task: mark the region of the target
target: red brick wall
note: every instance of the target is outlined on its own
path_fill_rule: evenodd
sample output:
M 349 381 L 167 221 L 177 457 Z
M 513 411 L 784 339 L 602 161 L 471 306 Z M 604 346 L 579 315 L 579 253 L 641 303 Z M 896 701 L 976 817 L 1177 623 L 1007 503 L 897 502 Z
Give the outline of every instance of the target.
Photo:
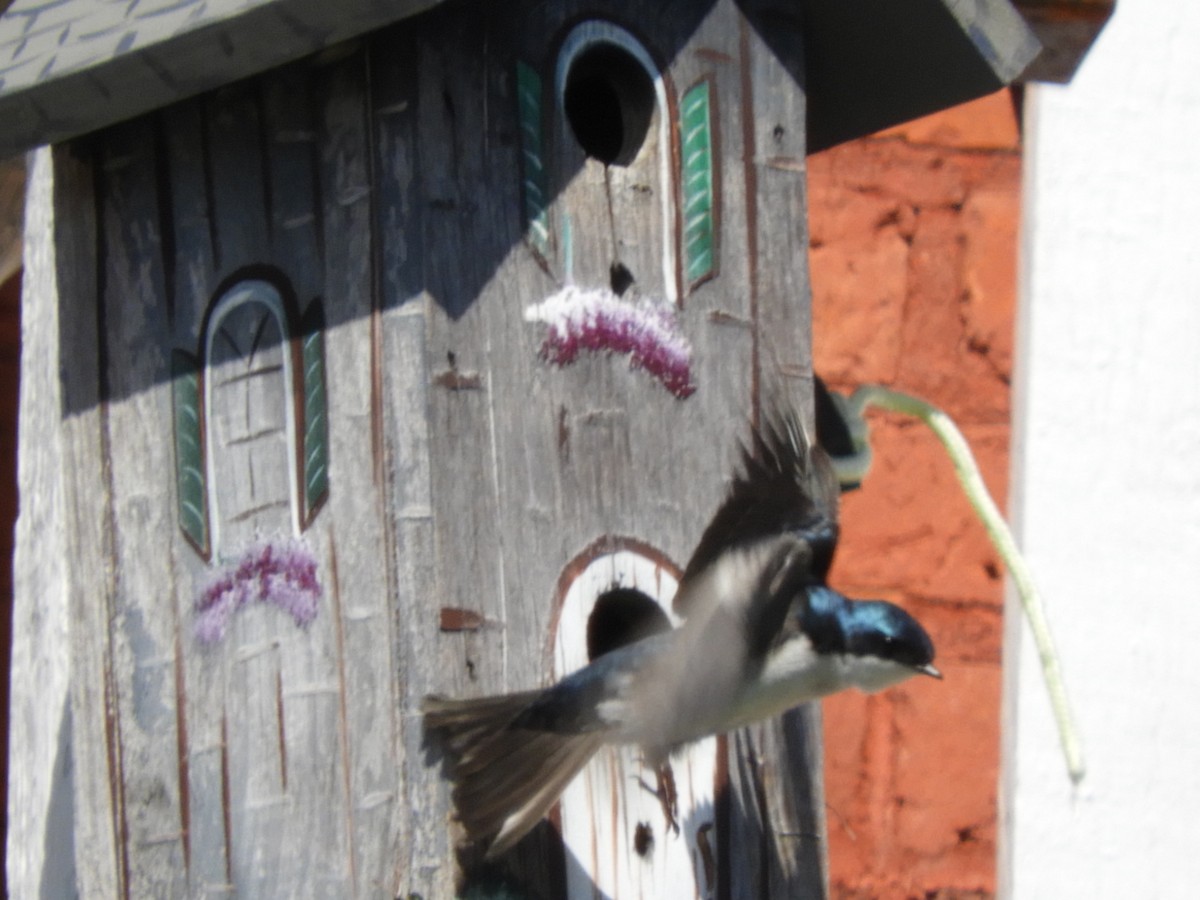
M 879 695 L 847 694 L 825 702 L 826 789 L 833 896 L 844 898 L 977 898 L 994 894 L 999 720 L 1002 580 L 999 562 L 961 493 L 941 446 L 924 426 L 897 416 L 873 415 L 874 466 L 862 489 L 843 498 L 842 539 L 831 582 L 851 596 L 887 598 L 912 611 L 930 631 L 945 680 L 917 679 Z M 848 390 L 865 381 L 886 384 L 935 402 L 954 417 L 977 453 L 987 483 L 1003 507 L 1007 482 L 1020 164 L 1018 128 L 1010 95 L 1005 92 L 812 157 L 809 175 L 815 366 L 833 389 Z

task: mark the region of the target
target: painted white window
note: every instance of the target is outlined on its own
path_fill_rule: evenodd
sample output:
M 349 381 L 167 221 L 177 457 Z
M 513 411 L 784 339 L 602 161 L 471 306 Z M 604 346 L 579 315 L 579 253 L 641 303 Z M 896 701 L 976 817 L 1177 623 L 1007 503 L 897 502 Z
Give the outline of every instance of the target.
M 215 559 L 239 552 L 258 538 L 298 535 L 312 520 L 328 492 L 328 448 L 321 308 L 313 301 L 302 318 L 296 316 L 279 289 L 267 280 L 249 279 L 234 286 L 216 301 L 209 316 L 199 357 L 176 349 L 172 362 L 179 519 L 183 533 L 202 556 Z

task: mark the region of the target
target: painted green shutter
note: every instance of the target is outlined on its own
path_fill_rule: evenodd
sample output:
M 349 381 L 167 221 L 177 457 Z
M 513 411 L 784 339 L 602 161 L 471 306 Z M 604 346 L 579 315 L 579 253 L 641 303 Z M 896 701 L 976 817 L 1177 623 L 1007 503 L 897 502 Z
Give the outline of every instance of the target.
M 171 357 L 172 393 L 173 400 L 178 504 L 180 527 L 187 539 L 206 560 L 210 555 L 206 468 L 203 425 L 201 369 L 197 358 L 183 350 L 175 349 Z
M 543 152 L 542 100 L 542 81 L 536 70 L 524 62 L 517 62 L 518 115 L 521 139 L 524 212 L 527 237 L 534 249 L 544 258 L 549 257 L 550 241 L 547 207 L 547 180 Z
M 301 433 L 303 508 L 303 527 L 308 527 L 328 493 L 329 486 L 328 473 L 329 450 L 324 350 L 324 317 L 319 301 L 314 301 L 305 312 L 301 330 L 301 356 L 303 395 Z
M 711 81 L 704 80 L 691 87 L 684 95 L 681 107 L 683 232 L 683 250 L 685 281 L 690 288 L 714 274 L 716 266 L 715 216 L 716 212 L 713 159 Z

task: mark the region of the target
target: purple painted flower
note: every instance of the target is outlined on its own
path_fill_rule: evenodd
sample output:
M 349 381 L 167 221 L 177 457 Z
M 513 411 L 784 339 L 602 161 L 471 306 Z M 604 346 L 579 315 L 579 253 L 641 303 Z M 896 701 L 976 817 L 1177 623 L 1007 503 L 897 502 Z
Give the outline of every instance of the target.
M 691 346 L 681 332 L 672 305 L 646 299 L 627 301 L 606 289 L 583 289 L 568 285 L 541 303 L 528 307 L 525 312 L 525 320 L 544 323 L 549 327 L 541 349 L 543 359 L 560 366 L 569 365 L 584 351 L 628 354 L 631 367 L 644 370 L 659 380 L 672 394 L 681 399 L 691 395 L 696 389 L 691 377 Z
M 195 632 L 197 639 L 206 644 L 214 644 L 222 639 L 233 615 L 248 603 L 258 601 L 272 604 L 290 614 L 297 625 L 305 629 L 316 617 L 322 589 L 317 576 L 317 561 L 306 545 L 297 539 L 258 543 L 245 551 L 240 559 L 215 572 L 197 598 Z

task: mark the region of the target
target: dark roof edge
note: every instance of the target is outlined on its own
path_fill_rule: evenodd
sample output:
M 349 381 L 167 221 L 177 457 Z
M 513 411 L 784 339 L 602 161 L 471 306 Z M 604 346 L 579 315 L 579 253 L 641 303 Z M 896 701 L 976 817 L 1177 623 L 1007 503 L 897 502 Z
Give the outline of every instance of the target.
M 1014 0 L 1015 5 L 1043 46 L 1043 51 L 1035 58 L 1021 75 L 1019 80 L 1025 82 L 1044 82 L 1064 84 L 1070 82 L 1114 12 L 1116 0 Z
M 815 153 L 832 146 L 991 93 L 1016 80 L 1043 48 L 1010 0 L 906 0 L 902 2 L 849 2 L 845 0 L 803 0 L 806 46 L 808 152 Z M 871 27 L 863 27 L 864 10 L 870 11 Z

